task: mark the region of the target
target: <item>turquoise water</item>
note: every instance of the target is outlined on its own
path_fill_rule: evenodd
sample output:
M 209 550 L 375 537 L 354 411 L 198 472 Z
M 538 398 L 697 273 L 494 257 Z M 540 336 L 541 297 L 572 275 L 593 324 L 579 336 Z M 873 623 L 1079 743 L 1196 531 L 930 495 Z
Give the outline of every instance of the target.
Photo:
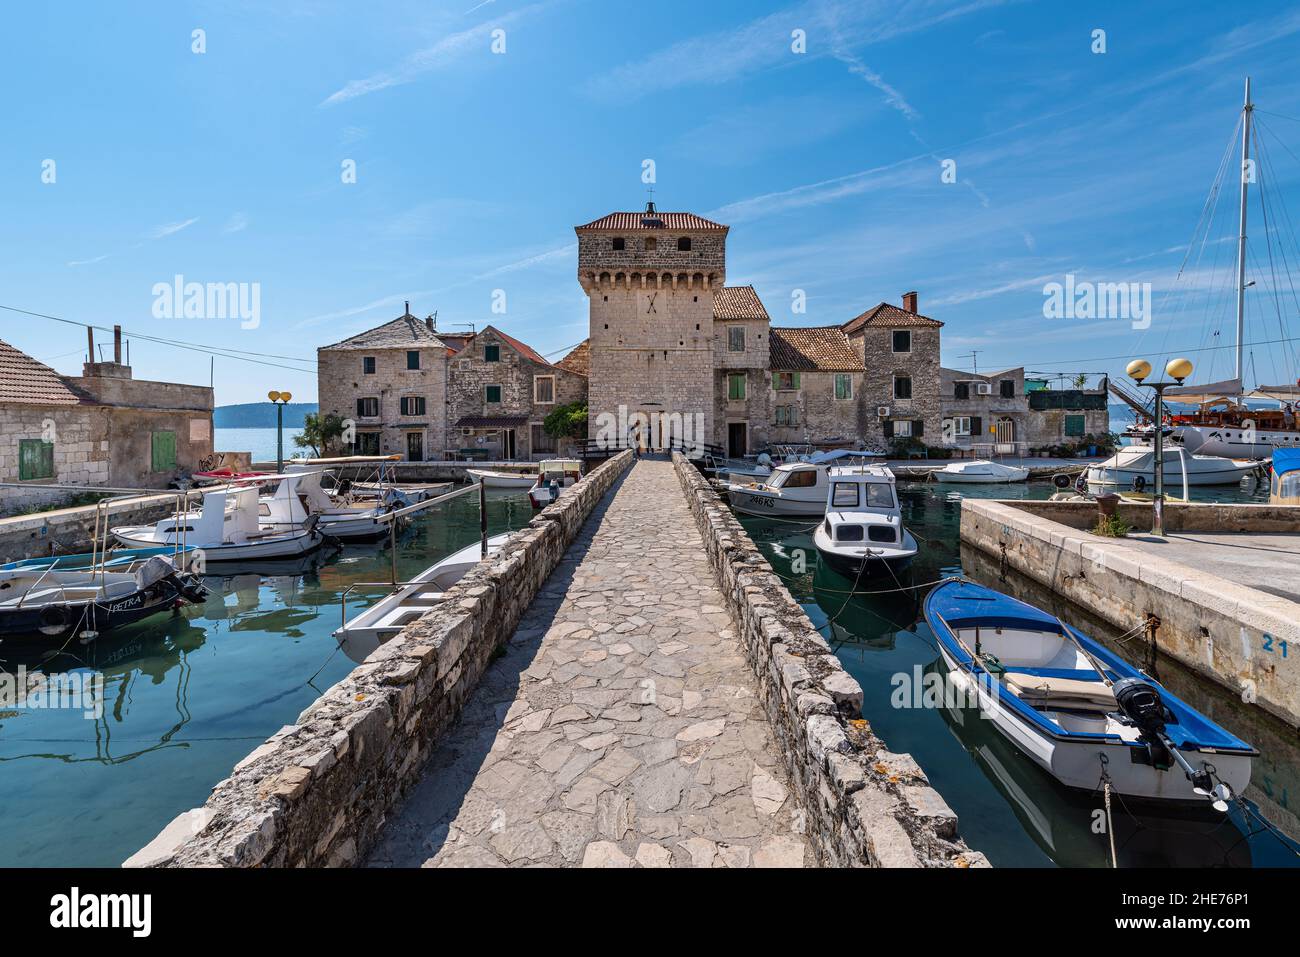
M 979 553 L 959 546 L 960 503 L 963 495 L 993 498 L 1047 498 L 1053 490 L 1045 483 L 1010 486 L 969 487 L 960 492 L 934 483 L 899 482 L 904 521 L 922 547 L 917 559 L 900 583 L 875 580 L 858 586 L 877 595 L 854 594 L 854 583 L 818 565 L 810 524 L 740 516 L 740 520 L 864 690 L 864 714 L 892 750 L 911 752 L 959 818 L 962 836 L 997 866 L 1110 866 L 1109 840 L 1095 830 L 1102 807 L 1100 796 L 1067 791 L 1020 754 L 979 713 L 959 708 L 897 707 L 894 694 L 901 675 L 913 685 L 940 666 L 937 646 L 919 611 L 926 584 L 961 573 L 1045 607 L 1100 641 L 1115 637 L 1108 626 L 1042 592 L 1027 580 L 999 582 L 997 566 Z M 1242 813 L 1175 812 L 1115 802 L 1112 820 L 1120 866 L 1281 866 L 1298 864 L 1295 845 L 1282 841 Z M 1300 753 L 1293 735 L 1276 723 L 1248 712 L 1235 700 L 1170 662 L 1161 661 L 1159 676 L 1175 693 L 1258 747 L 1264 754 L 1255 763 L 1248 804 L 1292 835 L 1300 834 L 1300 818 L 1290 802 L 1300 794 Z M 1194 490 L 1194 499 L 1260 501 L 1260 492 L 1232 487 Z M 1128 656 L 1145 649 L 1135 642 L 1115 648 Z
M 302 563 L 245 568 L 245 573 L 204 579 L 213 592 L 204 605 L 156 616 L 85 645 L 74 643 L 57 655 L 49 645 L 0 643 L 0 667 L 14 674 L 20 665 L 76 675 L 103 672 L 105 687 L 103 717 L 88 720 L 80 710 L 47 710 L 25 707 L 0 712 L 0 866 L 118 866 L 179 813 L 203 803 L 212 788 L 248 752 L 287 723 L 354 666 L 330 635 L 341 621 L 340 597 L 352 582 L 391 580 L 390 552 L 382 545 L 351 545 L 338 554 L 313 556 Z M 398 573 L 403 580 L 479 538 L 478 500 L 472 493 L 422 512 L 399 539 Z M 532 514 L 525 494 L 491 493 L 488 503 L 489 528 L 493 534 L 528 523 Z M 351 615 L 386 592 L 382 588 L 354 592 L 348 603 Z

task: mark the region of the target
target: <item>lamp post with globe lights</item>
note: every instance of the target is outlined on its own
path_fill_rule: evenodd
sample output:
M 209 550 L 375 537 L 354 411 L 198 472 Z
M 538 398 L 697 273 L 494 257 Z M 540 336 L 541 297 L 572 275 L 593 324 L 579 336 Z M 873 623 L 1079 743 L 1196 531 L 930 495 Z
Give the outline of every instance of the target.
M 1192 374 L 1193 364 L 1187 358 L 1175 358 L 1166 363 L 1165 374 L 1174 381 L 1145 382 L 1152 371 L 1151 363 L 1140 358 L 1127 364 L 1126 373 L 1139 385 L 1155 390 L 1154 469 L 1155 490 L 1153 504 L 1152 534 L 1164 537 L 1163 515 L 1164 493 L 1163 468 L 1163 396 L 1166 389 L 1179 385 Z
M 291 400 L 292 396 L 289 392 L 270 391 L 267 398 L 277 407 L 277 474 L 283 473 L 283 407 Z

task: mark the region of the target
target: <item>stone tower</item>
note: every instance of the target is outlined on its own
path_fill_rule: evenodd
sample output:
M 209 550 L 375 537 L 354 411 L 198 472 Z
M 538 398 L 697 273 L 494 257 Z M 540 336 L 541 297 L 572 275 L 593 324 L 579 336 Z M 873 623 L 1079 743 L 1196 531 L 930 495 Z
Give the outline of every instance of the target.
M 661 414 L 688 416 L 695 442 L 711 442 L 713 423 L 714 295 L 725 283 L 725 242 L 729 228 L 690 213 L 660 212 L 649 202 L 644 212 L 615 212 L 575 229 L 578 239 L 578 278 L 589 299 L 589 437 L 602 438 L 601 427 L 614 419 L 625 423 L 638 413 L 658 419 Z M 626 440 L 627 426 L 620 426 L 620 439 Z

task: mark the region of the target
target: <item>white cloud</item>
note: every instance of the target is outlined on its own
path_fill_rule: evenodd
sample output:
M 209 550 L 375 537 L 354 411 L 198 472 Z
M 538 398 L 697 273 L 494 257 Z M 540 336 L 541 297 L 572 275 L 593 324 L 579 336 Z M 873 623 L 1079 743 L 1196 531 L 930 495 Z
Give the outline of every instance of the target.
M 241 211 L 233 214 L 222 228 L 222 232 L 226 234 L 231 234 L 243 231 L 249 224 L 248 215 Z
M 154 240 L 163 238 L 179 232 L 199 221 L 199 217 L 193 217 L 185 220 L 158 226 L 151 230 L 149 234 L 149 238 Z

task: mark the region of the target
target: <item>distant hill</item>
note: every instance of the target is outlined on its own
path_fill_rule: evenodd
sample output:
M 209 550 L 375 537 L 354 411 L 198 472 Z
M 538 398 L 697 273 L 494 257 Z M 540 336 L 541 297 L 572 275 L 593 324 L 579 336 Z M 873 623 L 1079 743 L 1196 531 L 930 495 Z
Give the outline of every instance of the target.
M 214 428 L 274 428 L 277 423 L 277 414 L 275 406 L 268 402 L 229 405 L 216 407 L 214 411 Z M 301 429 L 304 423 L 304 417 L 309 413 L 316 413 L 319 406 L 315 403 L 288 403 L 284 408 L 284 428 Z

